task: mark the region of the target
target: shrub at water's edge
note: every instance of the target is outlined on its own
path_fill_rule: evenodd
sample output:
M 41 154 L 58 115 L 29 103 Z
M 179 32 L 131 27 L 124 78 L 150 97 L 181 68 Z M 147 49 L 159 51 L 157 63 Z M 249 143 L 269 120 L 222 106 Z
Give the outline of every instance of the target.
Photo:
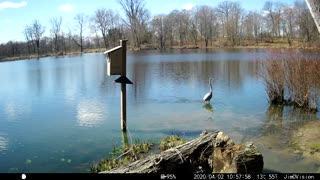
M 269 57 L 268 55 L 267 60 L 261 61 L 263 69 L 262 76 L 264 80 L 266 87 L 266 91 L 270 101 L 273 104 L 291 104 L 304 109 L 312 111 L 317 111 L 318 107 L 317 106 L 319 98 L 320 92 L 320 60 L 315 57 L 305 55 L 296 51 L 285 51 L 287 52 L 279 51 L 277 52 L 273 51 Z

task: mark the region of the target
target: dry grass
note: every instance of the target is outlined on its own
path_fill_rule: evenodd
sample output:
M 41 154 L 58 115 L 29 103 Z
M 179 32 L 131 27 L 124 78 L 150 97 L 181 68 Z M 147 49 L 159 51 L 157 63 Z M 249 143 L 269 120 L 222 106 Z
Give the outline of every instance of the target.
M 103 171 L 108 171 L 114 168 L 121 167 L 119 166 L 125 165 L 140 159 L 142 158 L 144 154 L 148 153 L 151 149 L 153 145 L 152 143 L 142 142 L 144 143 L 139 143 L 133 144 L 124 148 L 122 147 L 114 147 L 111 158 L 105 158 L 101 160 L 98 164 L 94 164 L 90 165 L 90 171 L 93 173 L 97 173 Z
M 2 59 L 0 59 L 0 62 L 12 61 L 21 60 L 30 59 L 34 59 L 48 57 L 60 56 L 69 55 L 78 55 L 82 53 L 79 51 L 70 51 L 72 52 L 61 53 L 57 53 L 59 54 L 51 53 L 41 54 L 40 53 L 39 58 L 37 54 L 24 55 L 11 57 L 6 57 Z M 101 53 L 105 51 L 104 47 L 99 49 L 85 49 L 83 53 L 97 53 L 101 52 Z
M 317 111 L 317 105 L 320 95 L 320 60 L 313 56 L 303 54 L 297 51 L 291 50 L 284 51 L 273 51 L 267 60 L 261 61 L 263 66 L 263 71 L 262 76 L 265 82 L 266 86 L 266 91 L 268 95 L 270 102 L 274 104 L 285 104 L 289 103 L 293 104 L 298 107 L 313 111 Z

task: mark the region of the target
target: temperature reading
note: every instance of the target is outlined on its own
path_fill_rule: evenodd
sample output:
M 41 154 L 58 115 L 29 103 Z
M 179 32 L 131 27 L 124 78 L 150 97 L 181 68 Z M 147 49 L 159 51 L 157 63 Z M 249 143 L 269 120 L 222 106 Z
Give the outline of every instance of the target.
M 257 174 L 257 179 L 260 180 L 266 180 L 266 178 L 267 178 L 265 174 Z

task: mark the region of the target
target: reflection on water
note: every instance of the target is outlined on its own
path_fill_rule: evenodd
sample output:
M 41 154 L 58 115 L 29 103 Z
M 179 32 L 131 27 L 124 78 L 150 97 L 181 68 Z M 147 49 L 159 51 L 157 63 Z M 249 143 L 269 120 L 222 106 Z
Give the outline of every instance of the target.
M 4 112 L 7 116 L 7 119 L 11 121 L 15 121 L 22 118 L 24 114 L 30 113 L 31 111 L 30 102 L 27 101 L 29 100 L 18 100 L 21 102 L 18 102 L 14 100 L 10 100 L 5 104 L 4 105 Z
M 7 103 L 4 110 L 8 117 L 8 119 L 16 119 L 17 117 L 17 113 L 19 113 L 17 110 L 16 106 L 14 106 L 16 105 L 12 103 L 8 103 L 8 105 Z
M 77 111 L 78 124 L 81 126 L 85 126 L 90 127 L 98 126 L 102 124 L 104 120 L 103 113 L 104 109 L 102 107 L 104 106 L 98 102 L 87 101 L 89 100 L 85 101 L 82 101 L 78 104 Z
M 8 146 L 8 141 L 5 137 L 4 138 L 2 134 L 0 134 L 0 152 L 2 152 L 6 150 L 7 150 Z
M 137 139 L 157 141 L 162 137 L 176 133 L 190 138 L 196 137 L 204 130 L 220 130 L 228 134 L 237 143 L 251 140 L 259 146 L 267 159 L 265 165 L 269 169 L 285 172 L 293 172 L 298 169 L 303 172 L 315 171 L 313 162 L 306 159 L 297 161 L 296 156 L 286 155 L 290 133 L 297 127 L 314 118 L 315 115 L 300 112 L 288 107 L 269 107 L 263 82 L 259 78 L 259 65 L 255 60 L 256 56 L 261 56 L 267 52 L 263 50 L 219 49 L 215 50 L 177 50 L 128 52 L 127 76 L 134 84 L 127 87 L 127 121 L 130 135 L 121 134 L 120 125 L 120 85 L 114 82 L 117 76 L 107 77 L 106 72 L 106 63 L 104 54 L 86 54 L 82 56 L 70 56 L 56 58 L 52 57 L 34 60 L 0 63 L 0 133 L 0 151 L 5 152 L 0 154 L 0 172 L 8 172 L 12 169 L 19 169 L 18 172 L 88 172 L 89 164 L 109 155 L 114 145 L 122 145 Z M 204 105 L 202 101 L 203 96 L 208 92 L 208 77 L 215 77 L 213 88 L 214 95 L 209 104 Z M 25 160 L 29 159 L 33 162 L 26 166 Z M 72 163 L 67 163 L 66 159 L 72 159 Z
M 271 104 L 266 112 L 267 121 L 264 126 L 261 130 L 262 134 L 262 136 L 275 135 L 279 135 L 279 140 L 286 141 L 282 139 L 284 138 L 285 139 L 290 137 L 290 133 L 291 133 L 298 128 L 311 121 L 318 120 L 317 115 L 316 113 L 311 113 L 299 108 L 295 108 L 294 106 L 272 105 Z
M 164 96 L 175 94 L 179 95 L 185 91 L 196 91 L 198 89 L 203 87 L 204 83 L 208 81 L 209 77 L 213 77 L 220 82 L 223 87 L 224 88 L 229 91 L 233 91 L 238 90 L 243 87 L 243 83 L 247 80 L 248 77 L 253 78 L 258 78 L 257 73 L 259 65 L 258 63 L 251 59 L 242 61 L 236 60 L 212 61 L 212 59 L 206 59 L 202 61 L 178 62 L 163 61 L 156 62 L 158 65 L 154 65 L 155 62 L 150 62 L 140 61 L 136 62 L 129 67 L 131 71 L 130 77 L 132 77 L 135 98 L 142 98 L 148 96 L 151 87 L 152 92 L 156 92 Z M 190 89 L 182 89 L 185 84 L 190 84 Z M 156 78 L 157 82 L 154 82 Z
M 213 106 L 209 103 L 207 103 L 203 105 L 203 108 L 207 110 L 208 111 L 213 112 Z
M 264 158 L 265 164 L 265 168 L 273 171 L 288 172 L 317 172 L 318 170 L 316 165 L 318 162 L 311 158 L 307 158 L 303 157 L 299 154 L 295 153 L 292 145 L 293 137 L 293 133 L 296 132 L 299 127 L 302 127 L 309 122 L 314 121 L 318 121 L 317 114 L 304 111 L 304 110 L 290 106 L 274 105 L 270 105 L 266 112 L 266 121 L 256 132 L 258 132 L 256 137 L 251 135 L 247 138 L 254 141 L 262 151 Z

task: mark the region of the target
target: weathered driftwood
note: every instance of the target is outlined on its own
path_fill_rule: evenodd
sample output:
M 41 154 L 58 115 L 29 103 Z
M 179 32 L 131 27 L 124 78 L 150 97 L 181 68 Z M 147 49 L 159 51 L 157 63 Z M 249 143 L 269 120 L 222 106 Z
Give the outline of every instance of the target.
M 215 173 L 262 173 L 263 167 L 263 158 L 261 154 L 255 146 L 251 143 L 246 143 L 246 144 L 226 146 L 227 147 L 216 147 L 214 150 L 212 160 L 212 168 L 213 168 L 212 172 Z
M 241 145 L 235 145 L 228 136 L 221 132 L 208 133 L 204 131 L 199 138 L 195 139 L 174 148 L 169 149 L 156 155 L 151 155 L 145 158 L 124 166 L 109 171 L 101 172 L 102 173 L 185 173 L 214 172 L 212 173 L 221 172 L 230 172 L 234 173 L 243 172 L 252 173 L 254 172 L 261 173 L 263 168 L 263 159 L 261 154 L 253 144 Z

